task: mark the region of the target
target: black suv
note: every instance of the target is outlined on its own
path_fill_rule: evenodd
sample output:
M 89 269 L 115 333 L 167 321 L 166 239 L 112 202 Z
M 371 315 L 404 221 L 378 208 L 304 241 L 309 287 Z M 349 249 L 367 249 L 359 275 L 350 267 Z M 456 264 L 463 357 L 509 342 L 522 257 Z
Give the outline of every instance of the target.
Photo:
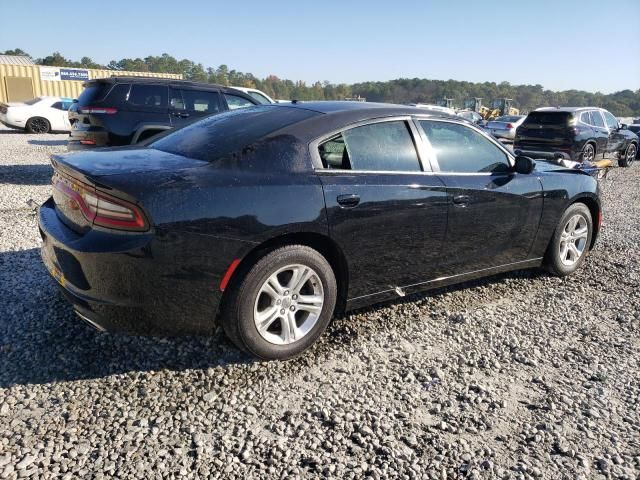
M 597 160 L 607 157 L 617 156 L 619 165 L 625 167 L 630 166 L 636 156 L 639 140 L 638 136 L 621 123 L 607 110 L 594 107 L 560 107 L 556 108 L 541 108 L 530 113 L 522 124 L 517 128 L 513 148 L 523 155 L 540 158 L 552 158 L 559 154 L 568 159 L 580 162 Z
M 196 118 L 254 105 L 258 103 L 255 99 L 241 91 L 218 85 L 169 79 L 142 77 L 113 77 L 102 79 L 92 80 L 84 84 L 85 89 L 69 110 L 69 119 L 72 126 L 68 147 L 69 151 L 104 146 L 118 146 L 138 143 L 168 129 L 184 126 Z

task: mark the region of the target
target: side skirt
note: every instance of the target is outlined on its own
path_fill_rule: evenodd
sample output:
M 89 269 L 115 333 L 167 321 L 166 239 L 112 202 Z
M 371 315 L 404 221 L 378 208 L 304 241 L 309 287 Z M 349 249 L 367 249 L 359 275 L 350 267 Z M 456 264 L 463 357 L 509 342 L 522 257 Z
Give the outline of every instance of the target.
M 402 287 L 398 287 L 382 291 L 376 293 L 349 299 L 346 306 L 347 311 L 419 292 L 468 281 L 510 271 L 538 267 L 542 265 L 543 258 L 540 257 L 475 271 L 449 276 L 436 278 L 432 280 Z

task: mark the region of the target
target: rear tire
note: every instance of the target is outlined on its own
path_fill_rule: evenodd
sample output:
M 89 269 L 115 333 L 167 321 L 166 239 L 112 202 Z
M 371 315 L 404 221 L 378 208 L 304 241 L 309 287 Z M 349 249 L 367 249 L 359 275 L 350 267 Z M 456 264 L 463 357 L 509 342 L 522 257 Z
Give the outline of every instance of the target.
M 589 209 L 584 203 L 576 203 L 569 206 L 562 216 L 548 246 L 544 261 L 544 265 L 549 272 L 558 276 L 567 276 L 576 271 L 582 264 L 588 253 L 593 233 L 593 220 Z
M 631 143 L 623 153 L 621 153 L 619 158 L 618 163 L 620 167 L 630 167 L 634 161 L 636 157 L 637 153 L 637 147 L 635 144 Z
M 29 133 L 36 134 L 44 134 L 49 132 L 51 128 L 50 124 L 48 120 L 42 117 L 31 117 L 26 123 L 26 128 Z
M 274 250 L 260 259 L 246 274 L 242 279 L 230 286 L 221 319 L 222 325 L 228 337 L 242 350 L 256 357 L 267 360 L 292 358 L 300 354 L 312 345 L 325 330 L 333 315 L 336 302 L 337 290 L 335 275 L 327 260 L 316 250 L 302 245 L 291 245 Z
M 596 152 L 594 145 L 591 143 L 587 143 L 583 148 L 581 155 L 581 160 L 582 162 L 587 161 L 592 162 L 595 160 Z

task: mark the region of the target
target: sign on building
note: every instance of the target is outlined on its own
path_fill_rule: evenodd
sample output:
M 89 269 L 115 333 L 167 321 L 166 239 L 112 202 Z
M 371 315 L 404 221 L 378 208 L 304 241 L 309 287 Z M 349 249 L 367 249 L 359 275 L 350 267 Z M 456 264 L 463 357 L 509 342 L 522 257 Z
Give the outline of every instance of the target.
M 89 71 L 81 69 L 74 69 L 54 67 L 50 67 L 40 66 L 40 76 L 42 80 L 53 81 L 73 80 L 76 81 L 85 81 L 89 80 Z

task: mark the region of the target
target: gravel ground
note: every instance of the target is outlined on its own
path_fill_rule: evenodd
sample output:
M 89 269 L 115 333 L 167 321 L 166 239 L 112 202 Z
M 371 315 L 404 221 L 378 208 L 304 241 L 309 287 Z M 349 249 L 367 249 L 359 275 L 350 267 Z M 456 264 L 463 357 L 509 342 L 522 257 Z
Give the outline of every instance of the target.
M 241 354 L 219 332 L 212 338 L 142 338 L 97 333 L 78 320 L 60 296 L 38 258 L 39 235 L 28 198 L 40 203 L 50 194 L 48 154 L 64 150 L 65 135 L 30 135 L 0 129 L 0 478 L 154 478 L 158 477 L 281 478 L 585 478 L 640 478 L 640 193 L 640 167 L 613 170 L 603 186 L 604 233 L 580 273 L 562 280 L 538 271 L 516 272 L 360 311 L 334 321 L 323 339 L 304 357 L 288 362 L 258 363 Z

